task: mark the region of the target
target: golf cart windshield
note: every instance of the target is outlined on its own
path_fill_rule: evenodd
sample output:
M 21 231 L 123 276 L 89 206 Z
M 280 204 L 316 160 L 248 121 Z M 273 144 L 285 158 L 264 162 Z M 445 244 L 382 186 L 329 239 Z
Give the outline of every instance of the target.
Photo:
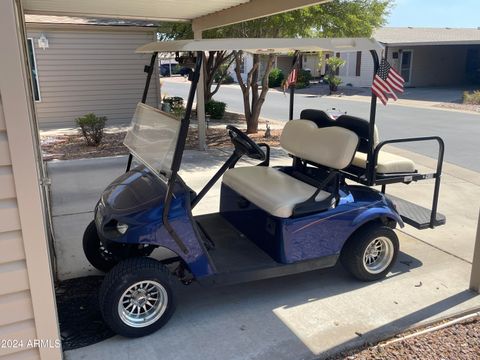
M 131 125 L 124 140 L 124 144 L 134 156 L 158 176 L 162 178 L 171 176 L 173 158 L 180 128 L 180 121 L 174 117 L 162 111 L 142 103 L 138 103 Z

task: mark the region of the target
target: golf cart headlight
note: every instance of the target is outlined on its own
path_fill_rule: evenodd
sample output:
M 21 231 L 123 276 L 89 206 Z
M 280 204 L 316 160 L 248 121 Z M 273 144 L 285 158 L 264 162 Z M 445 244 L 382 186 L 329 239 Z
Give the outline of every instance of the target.
M 119 233 L 123 235 L 127 232 L 128 228 L 128 225 L 126 224 L 121 223 L 117 223 L 117 224 L 116 228 Z

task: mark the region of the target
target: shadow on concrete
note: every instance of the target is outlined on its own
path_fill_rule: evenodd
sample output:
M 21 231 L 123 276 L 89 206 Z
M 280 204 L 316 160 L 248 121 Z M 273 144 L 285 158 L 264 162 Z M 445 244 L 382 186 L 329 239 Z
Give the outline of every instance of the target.
M 268 299 L 270 307 L 281 307 L 286 309 L 298 306 L 310 302 L 331 297 L 360 289 L 379 282 L 361 282 L 351 277 L 338 262 L 335 267 L 282 277 L 226 286 L 213 287 L 201 286 L 198 282 L 186 287 L 182 286 L 178 287 L 180 306 L 188 313 L 190 307 L 195 308 L 198 304 L 198 299 L 217 298 L 215 306 L 219 314 L 223 316 L 222 306 L 229 307 L 232 296 L 237 303 L 244 300 L 248 302 L 261 303 L 263 298 Z M 398 261 L 387 278 L 381 282 L 388 282 L 422 265 L 421 261 L 405 253 L 400 253 Z M 291 298 L 292 292 L 300 296 L 301 300 L 294 302 L 290 300 L 286 304 L 285 299 Z M 301 293 L 308 292 L 308 300 L 302 299 Z M 312 290 L 317 295 L 312 297 Z M 273 305 L 272 299 L 277 299 Z

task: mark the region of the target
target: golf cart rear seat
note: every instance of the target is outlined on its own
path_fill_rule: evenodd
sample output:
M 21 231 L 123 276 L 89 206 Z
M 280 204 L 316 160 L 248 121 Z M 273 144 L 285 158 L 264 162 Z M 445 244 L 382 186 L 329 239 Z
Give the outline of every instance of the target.
M 301 112 L 300 119 L 307 119 L 315 122 L 318 127 L 323 127 L 338 126 L 346 128 L 356 133 L 360 139 L 359 147 L 352 162 L 352 166 L 355 173 L 367 168 L 367 153 L 369 148 L 368 144 L 369 132 L 369 123 L 364 119 L 348 115 L 342 115 L 335 120 L 329 117 L 325 112 L 320 110 L 306 109 Z M 401 174 L 416 173 L 416 168 L 414 162 L 410 159 L 382 151 L 380 151 L 377 160 L 376 167 L 376 171 L 378 175 Z M 379 143 L 378 128 L 375 125 L 374 140 L 374 149 Z M 355 167 L 360 169 L 354 169 Z
M 337 170 L 348 167 L 351 163 L 357 149 L 359 140 L 355 133 L 347 129 L 340 127 L 319 128 L 314 122 L 307 120 L 295 120 L 287 123 L 283 130 L 280 140 L 281 146 L 294 157 L 305 160 L 323 167 L 330 169 L 330 174 L 318 187 L 313 186 L 305 182 L 277 169 L 264 166 L 254 166 L 229 169 L 223 176 L 223 183 L 253 204 L 274 216 L 282 218 L 288 218 L 296 214 L 296 210 L 301 209 L 303 205 L 313 206 L 316 211 L 325 210 L 332 207 L 336 200 L 336 194 L 325 191 L 325 187 L 334 177 L 330 175 L 335 174 Z
M 380 142 L 377 127 L 374 127 L 372 149 L 370 149 L 370 123 L 366 120 L 353 116 L 341 115 L 335 121 L 322 110 L 306 109 L 301 112 L 300 117 L 315 122 L 319 128 L 326 128 L 334 126 L 346 128 L 356 133 L 359 138 L 359 146 L 351 165 L 341 170 L 342 175 L 349 179 L 364 185 L 370 186 L 381 185 L 381 190 L 385 195 L 387 184 L 402 183 L 408 184 L 414 182 L 429 179 L 435 179 L 434 191 L 431 210 L 388 194 L 390 199 L 395 201 L 398 210 L 404 222 L 409 224 L 418 229 L 432 228 L 445 224 L 445 216 L 437 212 L 438 198 L 444 152 L 444 144 L 442 139 L 437 136 L 422 137 L 401 139 L 393 139 Z M 438 143 L 438 150 L 437 167 L 435 173 L 419 173 L 413 161 L 407 158 L 385 152 L 381 149 L 388 144 L 393 144 L 417 142 L 424 142 L 427 141 L 434 141 Z M 369 151 L 372 151 L 372 160 L 373 166 L 368 166 L 367 161 Z

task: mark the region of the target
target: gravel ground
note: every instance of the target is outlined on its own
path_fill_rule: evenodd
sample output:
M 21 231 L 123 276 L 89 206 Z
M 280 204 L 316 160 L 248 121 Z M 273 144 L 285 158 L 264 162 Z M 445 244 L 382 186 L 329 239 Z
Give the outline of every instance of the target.
M 389 344 L 385 342 L 372 347 L 351 351 L 331 358 L 331 360 L 355 360 L 392 359 L 446 360 L 476 360 L 480 359 L 480 317 L 476 317 L 454 325 L 442 329 Z
M 122 144 L 126 133 L 125 128 L 107 128 L 101 143 L 99 146 L 87 146 L 83 137 L 80 133 L 70 130 L 64 133 L 45 133 L 40 136 L 42 152 L 44 161 L 55 160 L 53 159 L 63 160 L 124 155 L 128 154 L 127 148 Z M 233 147 L 225 129 L 226 124 L 232 124 L 242 129 L 246 126 L 244 115 L 233 113 L 226 113 L 225 118 L 221 120 L 210 120 L 207 132 L 207 143 L 209 147 L 216 148 Z M 266 143 L 272 146 L 278 146 L 283 123 L 269 122 L 271 129 L 271 137 L 267 139 L 264 137 L 265 133 L 265 119 L 259 119 L 258 133 L 249 135 L 254 141 L 261 143 Z M 198 132 L 196 126 L 196 120 L 194 117 L 189 131 L 186 144 L 186 149 L 198 149 Z

